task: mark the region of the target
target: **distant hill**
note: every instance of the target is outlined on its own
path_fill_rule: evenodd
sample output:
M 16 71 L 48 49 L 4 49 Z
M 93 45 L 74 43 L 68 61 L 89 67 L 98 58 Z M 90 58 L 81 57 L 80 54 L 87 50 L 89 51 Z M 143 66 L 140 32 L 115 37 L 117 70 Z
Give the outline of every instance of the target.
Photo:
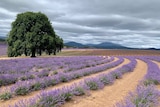
M 90 47 L 98 48 L 107 49 L 130 49 L 130 48 L 117 44 L 109 42 L 104 42 L 102 43 L 94 45 L 96 44 L 89 44 Z
M 85 45 L 80 43 L 74 42 L 69 42 L 65 43 L 65 46 L 77 48 L 94 48 L 107 49 L 130 49 L 130 48 L 123 46 L 121 46 L 121 45 L 109 42 L 105 42 L 98 44 L 87 44 Z
M 63 44 L 68 47 L 79 48 L 85 48 L 87 46 L 80 43 L 74 42 L 66 42 L 68 43 Z
M 159 49 L 155 48 L 148 48 L 145 50 L 160 50 L 160 47 Z
M 5 42 L 6 38 L 7 37 L 4 37 L 0 36 L 0 42 Z

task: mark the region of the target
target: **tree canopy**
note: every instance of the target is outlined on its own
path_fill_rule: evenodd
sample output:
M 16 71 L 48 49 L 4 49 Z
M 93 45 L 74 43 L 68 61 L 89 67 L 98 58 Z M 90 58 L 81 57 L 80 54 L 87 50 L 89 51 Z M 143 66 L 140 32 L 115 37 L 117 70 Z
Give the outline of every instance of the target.
M 56 35 L 52 26 L 51 23 L 46 15 L 40 12 L 34 13 L 36 12 L 26 12 L 24 13 L 18 14 L 16 19 L 13 23 L 12 21 L 12 26 L 11 30 L 8 35 L 7 41 L 8 45 L 8 56 L 11 57 L 15 57 L 24 54 L 27 56 L 35 57 L 36 53 L 37 54 L 41 55 L 43 51 L 50 55 L 51 53 L 55 54 L 61 50 L 63 46 L 63 39 Z

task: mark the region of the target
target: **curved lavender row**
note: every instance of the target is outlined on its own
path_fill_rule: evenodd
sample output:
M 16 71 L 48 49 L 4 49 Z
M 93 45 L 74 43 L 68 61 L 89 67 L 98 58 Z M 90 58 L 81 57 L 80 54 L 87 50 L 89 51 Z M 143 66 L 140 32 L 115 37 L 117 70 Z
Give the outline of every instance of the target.
M 61 66 L 65 66 L 70 64 L 74 64 L 74 63 L 78 64 L 82 63 L 82 64 L 86 62 L 87 64 L 89 60 L 90 61 L 97 61 L 105 59 L 103 57 L 93 56 L 83 56 L 81 57 L 60 57 L 44 58 L 46 59 L 42 58 L 30 59 L 31 58 L 19 59 L 4 60 L 0 60 L 0 74 L 12 73 L 13 74 L 21 73 L 23 74 L 25 72 L 29 72 L 31 68 L 33 68 L 35 65 L 37 68 L 41 67 L 39 68 L 47 67 L 58 66 L 58 65 Z M 108 59 L 108 58 L 109 57 L 105 58 Z
M 54 76 L 40 78 L 32 80 L 26 81 L 21 81 L 16 83 L 12 86 L 7 89 L 3 90 L 1 90 L 2 95 L 6 94 L 7 93 L 8 93 L 13 96 L 20 95 L 24 95 L 33 91 L 40 90 L 50 86 L 53 86 L 62 82 L 67 82 L 74 79 L 80 78 L 80 77 L 89 75 L 94 73 L 101 72 L 107 69 L 117 66 L 123 62 L 125 60 L 121 57 L 120 56 L 119 60 L 118 60 L 114 62 L 103 64 L 102 66 L 92 67 L 88 69 L 84 69 L 78 70 L 73 72 L 65 73 L 62 72 L 57 74 L 58 75 L 52 75 Z
M 160 57 L 158 56 L 151 56 L 146 59 L 148 59 L 153 60 L 159 62 L 160 62 Z
M 28 78 L 30 78 L 26 76 L 28 76 L 30 75 L 28 74 L 33 75 L 36 73 L 37 75 L 38 71 L 37 73 L 32 71 L 32 67 L 33 69 L 36 63 L 38 68 L 38 66 L 41 67 L 42 67 L 41 64 L 40 64 L 42 59 L 40 58 L 36 59 L 32 59 L 27 58 L 23 59 L 19 59 L 5 60 L 1 61 L 3 60 L 0 61 L 1 65 L 0 63 L 1 67 L 0 65 L 1 71 L 0 69 L 1 74 L 0 78 L 3 83 L 6 83 L 4 84 L 0 84 L 0 86 L 5 85 L 12 84 L 14 83 L 23 77 L 23 75 L 27 77 Z M 56 62 L 58 62 L 52 65 L 58 66 L 59 62 L 57 60 Z M 47 62 L 51 63 L 50 61 Z
M 148 60 L 147 65 L 148 63 L 148 72 L 146 76 L 144 77 L 148 80 L 153 80 L 155 84 L 160 84 L 160 71 L 159 66 L 151 61 Z
M 106 62 L 109 62 L 115 59 L 113 57 L 109 59 L 108 58 L 108 57 L 104 59 L 105 58 L 100 57 L 90 56 L 86 57 L 84 56 L 82 57 L 69 57 L 70 60 L 64 60 L 67 58 L 56 58 L 46 59 L 44 60 L 43 58 L 35 59 L 28 59 L 6 60 L 0 61 L 0 63 L 4 63 L 3 66 L 0 64 L 0 72 L 6 74 L 1 74 L 0 77 L 0 86 L 12 84 L 16 83 L 19 80 L 25 81 L 26 80 L 47 76 L 51 73 L 59 68 L 64 66 L 65 68 L 62 69 L 68 68 L 67 67 L 67 66 L 72 65 L 75 61 L 79 63 L 75 63 L 80 67 L 78 68 L 82 68 L 88 66 L 92 66 L 93 64 L 88 64 L 88 62 L 93 61 L 94 61 L 94 64 L 99 64 Z M 40 67 L 41 69 L 45 67 L 45 69 L 37 72 L 34 70 L 33 69 L 33 68 L 37 68 Z M 46 70 L 46 67 L 50 67 L 48 68 Z M 73 70 L 75 69 L 77 68 L 73 68 Z M 15 66 L 12 65 L 14 64 Z
M 75 73 L 71 73 L 71 71 L 69 72 L 64 72 L 66 73 L 62 72 L 59 73 L 57 72 L 58 73 L 55 77 L 55 78 L 58 78 L 56 77 L 59 76 L 57 77 L 61 76 L 65 75 L 63 76 L 68 75 L 70 76 L 73 75 L 75 76 L 77 74 L 77 76 L 80 75 L 80 77 L 84 75 L 82 75 L 82 70 L 83 72 L 87 71 L 85 72 L 90 74 L 85 74 L 87 75 L 91 74 L 89 73 L 90 72 L 86 70 L 90 69 L 98 68 L 97 69 L 99 68 L 96 66 L 95 65 L 97 65 L 107 63 L 105 65 L 110 62 L 114 60 L 114 57 L 109 58 L 111 59 L 106 59 L 106 58 L 103 60 L 98 61 L 98 63 L 96 62 L 94 62 L 94 67 L 93 64 L 93 63 L 88 66 L 90 66 L 92 67 L 85 67 L 89 65 L 86 65 L 84 63 L 82 67 L 82 64 L 79 64 L 76 65 L 80 67 L 76 67 L 76 71 L 74 71 Z M 45 74 L 47 71 L 42 71 L 42 72 L 41 76 L 42 75 L 40 78 L 36 78 L 32 81 L 36 81 L 34 80 L 39 81 L 40 81 L 42 76 L 44 77 L 43 79 L 45 79 L 49 77 L 46 77 L 45 78 Z M 50 78 L 54 78 L 54 77 L 54 76 L 51 76 Z M 76 73 L 79 72 L 81 74 L 78 74 Z M 79 77 L 75 77 L 73 78 L 77 78 Z M 72 71 L 74 69 L 73 67 Z M 26 80 L 25 82 L 27 82 Z M 66 74 L 67 73 L 69 74 Z
M 126 98 L 124 102 L 117 103 L 117 107 L 149 107 L 153 106 L 151 107 L 156 107 L 160 105 L 159 99 L 160 97 L 160 91 L 156 90 L 157 89 L 153 86 L 160 83 L 160 70 L 158 66 L 156 64 L 149 60 L 147 59 L 153 59 L 153 56 L 152 58 L 148 57 L 136 57 L 139 59 L 145 62 L 148 66 L 147 73 L 144 78 L 137 87 L 136 91 L 134 92 L 130 92 L 128 96 Z
M 48 76 L 48 72 L 49 72 L 51 71 L 43 70 L 40 72 L 34 72 L 30 75 L 24 74 L 25 77 L 29 79 L 33 79 L 38 80 L 38 82 L 42 76 L 43 77 Z M 15 83 L 16 79 L 17 79 L 15 75 L 14 77 L 13 74 L 11 75 L 5 75 L 5 78 L 2 74 L 0 77 L 2 80 L 0 80 L 4 82 L 2 83 L 6 83 L 3 85 L 12 84 L 10 83 Z M 101 61 L 103 62 L 99 61 L 98 60 L 98 64 L 106 62 L 109 62 L 114 60 L 114 57 L 109 58 L 111 59 L 104 58 L 106 59 Z M 35 76 L 38 76 L 36 79 Z M 38 78 L 39 76 L 40 78 Z M 22 77 L 21 79 L 23 79 Z M 27 82 L 26 80 L 25 82 Z M 21 81 L 20 83 L 22 83 Z M 81 68 L 81 65 L 80 66 Z M 20 76 L 19 77 L 20 79 Z M 34 78 L 33 77 L 34 75 Z
M 25 75 L 26 77 L 28 77 L 28 78 L 33 78 L 31 77 L 33 74 L 34 76 L 39 76 L 42 75 L 42 76 L 45 75 L 45 73 L 48 73 L 48 71 L 47 70 L 42 70 L 41 72 L 31 72 L 32 74 L 31 76 L 26 73 L 22 75 Z M 7 74 L 5 76 L 1 75 L 1 78 L 4 78 L 3 80 L 5 80 L 6 78 L 9 79 L 11 81 L 17 78 L 13 74 L 12 75 L 7 75 Z M 100 64 L 106 62 L 107 63 L 107 62 L 110 62 L 114 60 L 114 57 L 111 57 L 110 59 L 105 58 L 105 60 L 100 60 L 100 61 L 99 60 L 97 64 Z M 81 68 L 81 65 L 76 64 L 79 66 L 79 68 Z M 96 61 L 95 58 L 94 61 Z M 18 77 L 21 75 L 18 75 Z M 14 78 L 14 79 L 11 78 Z M 96 64 L 96 63 L 94 62 Z M 41 73 L 43 73 L 41 74 Z M 90 60 L 91 61 L 91 60 Z M 79 61 L 78 61 L 79 62 Z M 84 63 L 83 63 L 84 64 Z M 50 71 L 49 71 L 50 72 Z M 47 75 L 48 76 L 48 75 Z M 37 79 L 38 79 L 38 78 Z
M 63 71 L 65 72 L 69 72 L 80 69 L 88 67 L 90 67 L 102 64 L 107 63 L 108 63 L 114 60 L 114 57 L 109 58 L 103 57 L 105 59 L 97 61 L 95 60 L 96 61 L 89 60 L 91 61 L 86 61 L 86 63 L 82 63 L 84 62 L 80 63 L 82 64 L 74 63 L 71 64 L 67 66 L 69 67 L 65 67 L 67 68 Z
M 102 88 L 106 85 L 111 84 L 117 79 L 122 78 L 122 75 L 126 73 L 126 72 L 130 72 L 133 71 L 137 63 L 137 61 L 133 58 L 128 58 L 131 62 L 116 69 L 108 73 L 101 74 L 98 76 L 94 78 L 88 78 L 84 80 L 86 84 L 90 83 L 91 82 L 92 85 L 90 86 L 87 86 L 92 90 L 100 89 Z M 97 84 L 97 85 L 96 87 L 92 87 L 93 84 L 92 83 L 93 82 Z
M 144 61 L 146 64 L 147 62 L 148 67 L 147 71 L 147 75 L 146 73 L 144 80 L 145 79 L 144 81 L 146 85 L 154 84 L 155 85 L 160 84 L 160 70 L 158 65 L 153 62 L 149 60 L 147 60 L 151 58 L 146 59 L 148 58 L 144 57 L 139 58 Z
M 67 101 L 71 100 L 73 96 L 80 96 L 85 94 L 90 90 L 97 90 L 103 88 L 105 85 L 112 84 L 115 79 L 119 79 L 116 76 L 121 77 L 124 73 L 133 71 L 136 65 L 136 60 L 132 58 L 130 58 L 131 62 L 128 64 L 121 66 L 123 67 L 118 68 L 115 70 L 111 71 L 111 73 L 105 73 L 93 78 L 89 78 L 82 81 L 77 84 L 73 84 L 72 86 L 68 87 L 64 87 L 61 89 L 57 89 L 49 91 L 42 91 L 40 95 L 36 96 L 36 97 L 31 99 L 28 101 L 22 100 L 17 103 L 14 105 L 8 107 L 49 107 L 53 106 L 54 107 L 58 107 L 63 104 Z M 114 75 L 115 74 L 117 74 L 117 76 Z
M 16 74 L 22 73 L 23 74 L 25 72 L 30 72 L 30 68 L 32 72 L 32 68 L 34 67 L 41 68 L 47 67 L 48 69 L 48 67 L 57 66 L 65 66 L 73 63 L 77 63 L 78 61 L 78 64 L 87 62 L 88 60 L 91 61 L 97 61 L 105 59 L 101 57 L 89 56 L 85 56 L 81 57 L 65 57 L 59 58 L 61 57 L 49 58 L 41 58 L 31 59 L 27 58 L 23 59 L 18 59 L 4 60 L 0 60 L 0 70 L 1 68 L 0 72 L 1 74 L 5 74 L 9 73 Z

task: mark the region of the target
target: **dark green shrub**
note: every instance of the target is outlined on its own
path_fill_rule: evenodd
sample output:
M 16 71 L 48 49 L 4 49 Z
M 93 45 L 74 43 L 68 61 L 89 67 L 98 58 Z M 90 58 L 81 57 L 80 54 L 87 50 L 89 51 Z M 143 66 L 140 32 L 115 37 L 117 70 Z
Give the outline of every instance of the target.
M 88 86 L 90 90 L 98 90 L 98 88 L 99 88 L 97 83 L 93 81 L 88 81 L 87 83 L 87 87 Z
M 101 77 L 100 80 L 104 85 L 107 85 L 111 83 L 111 81 L 106 77 Z
M 15 94 L 18 95 L 25 95 L 29 93 L 29 89 L 26 87 L 19 87 L 15 90 Z
M 68 81 L 66 77 L 62 76 L 60 79 L 61 82 L 67 82 Z
M 148 79 L 144 81 L 143 80 L 143 84 L 146 86 L 154 84 L 152 85 L 158 85 L 160 83 L 156 80 L 150 79 Z
M 81 87 L 77 87 L 72 91 L 74 91 L 74 95 L 79 96 L 85 95 L 85 90 Z
M 36 83 L 32 85 L 31 85 L 30 89 L 36 91 L 36 90 L 40 90 L 42 87 L 41 88 L 41 83 L 37 82 L 39 83 Z
M 72 99 L 73 95 L 71 92 L 65 92 L 65 93 L 61 95 L 64 97 L 65 101 L 70 101 Z
M 8 92 L 5 93 L 0 95 L 0 100 L 10 100 L 8 99 L 12 98 L 12 94 Z

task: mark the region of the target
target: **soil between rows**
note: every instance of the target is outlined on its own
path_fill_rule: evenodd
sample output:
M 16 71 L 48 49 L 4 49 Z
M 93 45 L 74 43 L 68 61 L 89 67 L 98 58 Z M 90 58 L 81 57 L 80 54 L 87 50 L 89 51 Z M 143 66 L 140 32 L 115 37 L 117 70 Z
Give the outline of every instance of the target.
M 99 73 L 93 74 L 92 74 L 89 76 L 83 77 L 79 79 L 73 80 L 69 82 L 65 83 L 62 83 L 52 87 L 47 88 L 44 90 L 48 90 L 47 91 L 55 89 L 64 87 L 65 86 L 70 86 L 75 83 L 78 83 L 86 78 L 93 77 L 97 76 L 97 75 L 105 73 L 109 73 L 109 72 L 118 68 L 118 67 L 122 67 L 121 66 L 126 64 L 130 62 L 128 59 L 125 59 L 123 63 L 115 67 Z M 1 101 L 0 103 L 0 107 L 8 107 L 9 105 L 13 105 L 20 100 L 23 100 L 21 99 L 26 100 L 27 100 L 34 97 L 40 93 L 42 91 L 36 91 L 34 92 L 33 92 L 25 96 L 18 96 L 14 98 L 10 99 L 12 100 L 4 101 L 5 102 Z M 114 58 L 116 59 L 114 61 L 118 60 L 118 58 Z

